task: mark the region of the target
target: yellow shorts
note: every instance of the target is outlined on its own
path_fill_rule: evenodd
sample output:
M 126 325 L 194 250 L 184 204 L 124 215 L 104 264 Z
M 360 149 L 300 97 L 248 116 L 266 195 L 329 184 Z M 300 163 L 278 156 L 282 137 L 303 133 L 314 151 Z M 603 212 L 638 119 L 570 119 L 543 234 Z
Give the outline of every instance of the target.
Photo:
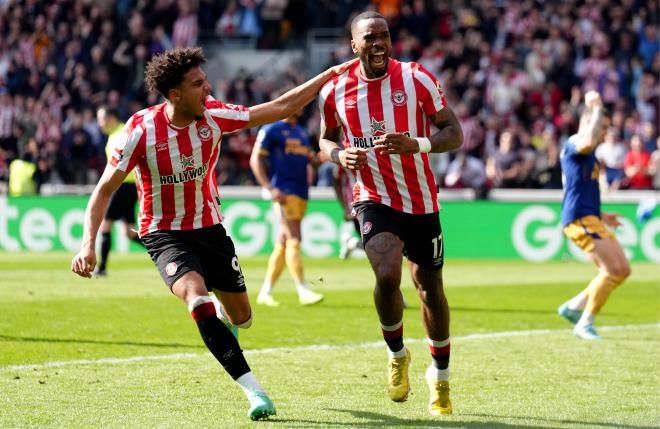
M 274 207 L 276 211 L 282 215 L 284 219 L 289 220 L 302 220 L 306 211 L 307 205 L 307 200 L 297 196 L 293 195 L 289 195 L 285 197 L 284 203 L 281 204 L 277 202 L 274 202 Z
M 595 246 L 595 240 L 606 238 L 615 238 L 614 234 L 609 230 L 602 220 L 598 216 L 590 215 L 575 220 L 563 229 L 564 234 L 579 247 L 586 252 L 591 252 Z

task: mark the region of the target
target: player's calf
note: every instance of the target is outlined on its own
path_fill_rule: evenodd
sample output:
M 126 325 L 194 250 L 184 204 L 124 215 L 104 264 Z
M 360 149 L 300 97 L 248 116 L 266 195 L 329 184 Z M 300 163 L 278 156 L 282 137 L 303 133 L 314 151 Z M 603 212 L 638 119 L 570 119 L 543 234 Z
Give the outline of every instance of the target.
M 188 307 L 192 317 L 196 322 L 203 340 L 209 350 L 242 389 L 250 402 L 250 407 L 247 415 L 254 420 L 266 418 L 276 413 L 274 405 L 251 371 L 236 339 L 227 326 L 217 317 L 216 309 L 210 295 L 196 297 L 188 303 Z

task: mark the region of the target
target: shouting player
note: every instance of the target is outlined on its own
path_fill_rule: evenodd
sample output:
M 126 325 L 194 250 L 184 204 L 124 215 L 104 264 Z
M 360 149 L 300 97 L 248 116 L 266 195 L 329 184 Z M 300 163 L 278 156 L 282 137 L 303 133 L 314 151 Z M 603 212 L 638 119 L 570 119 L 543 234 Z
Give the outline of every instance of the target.
M 389 396 L 394 402 L 406 401 L 410 388 L 408 373 L 411 357 L 403 342 L 403 297 L 400 289 L 402 254 L 408 257 L 410 274 L 421 301 L 421 311 L 433 362 L 425 373 L 430 392 L 429 409 L 432 415 L 451 414 L 452 407 L 449 395 L 449 308 L 443 289 L 442 272 L 444 249 L 436 196 L 436 186 L 428 157 L 428 152 L 446 152 L 460 147 L 463 137 L 460 125 L 452 110 L 447 106 L 442 89 L 436 78 L 418 64 L 398 61 L 390 57 L 392 50 L 390 35 L 386 20 L 376 12 L 365 12 L 356 16 L 351 23 L 351 49 L 360 58 L 349 69 L 326 84 L 321 90 L 320 105 L 322 123 L 320 147 L 328 158 L 345 168 L 356 171 L 357 186 L 354 192 L 354 209 L 360 224 L 364 248 L 376 278 L 374 299 L 389 357 Z M 344 135 L 343 145 L 337 144 L 342 130 Z M 431 135 L 431 123 L 439 130 Z

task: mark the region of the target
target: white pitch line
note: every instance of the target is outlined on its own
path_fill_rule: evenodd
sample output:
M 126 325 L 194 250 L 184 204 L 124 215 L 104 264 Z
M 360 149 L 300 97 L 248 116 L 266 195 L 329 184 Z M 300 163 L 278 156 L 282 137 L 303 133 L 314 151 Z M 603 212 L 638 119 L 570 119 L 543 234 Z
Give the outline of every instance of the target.
M 193 358 L 209 355 L 209 352 L 203 353 L 182 353 L 165 355 L 139 356 L 124 358 L 110 358 L 83 360 L 55 361 L 40 364 L 0 366 L 0 370 L 4 371 L 38 369 L 80 365 L 112 364 L 145 361 L 166 360 L 171 360 Z M 284 353 L 304 351 L 339 350 L 359 348 L 366 348 L 385 347 L 383 341 L 370 342 L 336 345 L 321 344 L 304 346 L 266 348 L 243 351 L 245 355 L 256 355 L 276 353 Z M 460 336 L 452 337 L 452 341 L 466 341 L 484 339 L 503 338 L 523 336 L 538 336 L 550 334 L 570 332 L 570 329 L 560 329 L 556 330 L 546 329 L 534 330 L 510 331 L 497 332 L 477 333 Z M 599 331 L 613 331 L 633 329 L 647 329 L 660 327 L 660 323 L 647 324 L 608 326 L 599 327 Z M 405 343 L 426 343 L 427 339 L 406 339 Z

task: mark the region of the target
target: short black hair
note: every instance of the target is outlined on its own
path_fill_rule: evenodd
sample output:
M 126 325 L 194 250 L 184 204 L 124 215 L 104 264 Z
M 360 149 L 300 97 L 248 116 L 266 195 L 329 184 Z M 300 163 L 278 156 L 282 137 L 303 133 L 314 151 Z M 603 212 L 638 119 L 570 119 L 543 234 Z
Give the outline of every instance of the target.
M 201 48 L 176 48 L 155 56 L 147 65 L 145 73 L 145 82 L 149 90 L 156 91 L 167 99 L 169 90 L 179 85 L 183 80 L 185 75 L 189 70 L 202 64 L 206 63 L 206 59 Z
M 370 19 L 381 19 L 387 21 L 382 15 L 377 12 L 373 11 L 365 11 L 355 16 L 351 22 L 350 31 L 351 29 L 351 37 L 353 37 L 356 28 L 358 23 L 363 20 Z
M 96 110 L 104 110 L 106 115 L 107 116 L 111 116 L 119 120 L 121 119 L 120 113 L 118 109 L 113 107 L 110 107 L 103 105 Z

